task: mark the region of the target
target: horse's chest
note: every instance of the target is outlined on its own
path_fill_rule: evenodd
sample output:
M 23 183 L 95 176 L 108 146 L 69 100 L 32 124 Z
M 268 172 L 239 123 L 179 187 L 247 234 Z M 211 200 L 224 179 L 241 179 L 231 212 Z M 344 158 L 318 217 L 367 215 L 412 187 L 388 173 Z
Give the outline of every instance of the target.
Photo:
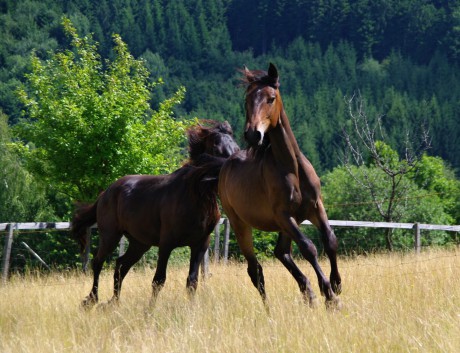
M 299 185 L 299 181 L 296 175 L 292 173 L 282 173 L 270 176 L 266 178 L 267 193 L 271 204 L 282 204 L 292 209 L 299 207 L 302 201 L 302 194 Z

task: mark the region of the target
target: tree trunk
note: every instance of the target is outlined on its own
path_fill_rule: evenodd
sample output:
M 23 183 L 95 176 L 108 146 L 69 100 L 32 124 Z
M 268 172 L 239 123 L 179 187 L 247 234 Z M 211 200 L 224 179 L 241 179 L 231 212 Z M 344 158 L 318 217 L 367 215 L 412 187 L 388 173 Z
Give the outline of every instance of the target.
M 392 237 L 393 229 L 391 228 L 387 228 L 385 232 L 385 238 L 386 242 L 387 250 L 392 251 L 393 251 L 393 241 Z

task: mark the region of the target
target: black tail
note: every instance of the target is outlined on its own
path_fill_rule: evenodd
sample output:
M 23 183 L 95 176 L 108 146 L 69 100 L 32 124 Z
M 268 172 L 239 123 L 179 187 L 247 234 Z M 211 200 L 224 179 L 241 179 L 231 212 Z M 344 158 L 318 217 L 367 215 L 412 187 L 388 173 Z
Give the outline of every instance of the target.
M 87 245 L 89 240 L 88 235 L 87 229 L 96 223 L 97 219 L 96 213 L 98 200 L 94 204 L 83 204 L 77 205 L 72 221 L 71 228 L 71 236 L 76 240 L 80 247 L 81 254 L 83 254 Z

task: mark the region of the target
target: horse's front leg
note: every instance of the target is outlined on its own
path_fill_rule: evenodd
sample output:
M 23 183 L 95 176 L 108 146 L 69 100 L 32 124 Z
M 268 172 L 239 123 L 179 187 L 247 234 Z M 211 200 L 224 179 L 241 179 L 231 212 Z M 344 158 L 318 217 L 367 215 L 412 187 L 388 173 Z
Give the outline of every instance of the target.
M 191 247 L 191 253 L 189 271 L 186 284 L 187 291 L 189 298 L 193 298 L 196 291 L 198 285 L 199 267 L 203 259 L 205 254 L 209 247 L 210 236 L 208 235 L 202 244 L 195 246 Z
M 235 232 L 236 238 L 241 251 L 243 255 L 247 261 L 248 265 L 247 271 L 252 283 L 257 289 L 263 301 L 265 307 L 268 312 L 267 297 L 265 289 L 265 284 L 262 266 L 261 266 L 256 257 L 254 250 L 252 234 L 252 228 L 241 222 L 232 222 L 232 218 L 230 220 L 231 225 Z

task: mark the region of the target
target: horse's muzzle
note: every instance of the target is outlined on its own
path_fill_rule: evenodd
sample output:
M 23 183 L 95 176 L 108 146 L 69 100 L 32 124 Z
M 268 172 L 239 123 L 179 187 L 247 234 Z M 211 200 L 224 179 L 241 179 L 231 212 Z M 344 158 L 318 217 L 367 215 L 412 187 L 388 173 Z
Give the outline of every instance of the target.
M 261 145 L 263 140 L 263 132 L 254 129 L 248 128 L 244 133 L 244 137 L 246 141 L 251 147 L 255 147 Z

